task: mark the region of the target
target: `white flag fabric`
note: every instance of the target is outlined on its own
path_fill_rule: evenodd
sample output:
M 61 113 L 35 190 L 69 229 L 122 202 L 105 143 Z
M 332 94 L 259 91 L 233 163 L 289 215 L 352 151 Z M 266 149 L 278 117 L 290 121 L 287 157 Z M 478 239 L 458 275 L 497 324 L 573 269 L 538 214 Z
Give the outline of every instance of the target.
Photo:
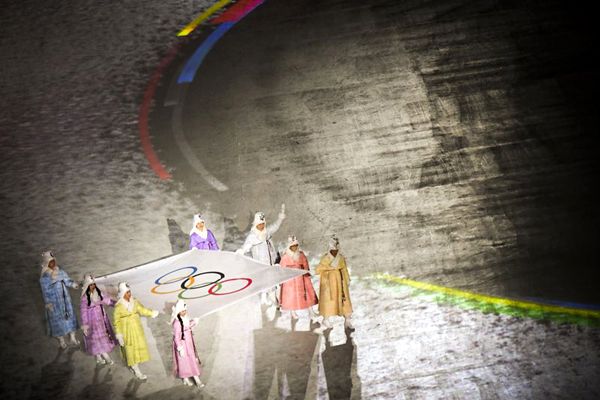
M 279 284 L 308 272 L 304 270 L 278 267 L 260 263 L 250 258 L 229 251 L 213 251 L 193 249 L 180 254 L 158 260 L 126 270 L 95 278 L 97 284 L 104 287 L 110 292 L 115 293 L 119 282 L 127 282 L 131 289 L 133 297 L 137 299 L 146 307 L 170 314 L 171 308 L 179 298 L 186 302 L 191 316 L 202 317 L 234 304 L 248 297 L 272 288 Z

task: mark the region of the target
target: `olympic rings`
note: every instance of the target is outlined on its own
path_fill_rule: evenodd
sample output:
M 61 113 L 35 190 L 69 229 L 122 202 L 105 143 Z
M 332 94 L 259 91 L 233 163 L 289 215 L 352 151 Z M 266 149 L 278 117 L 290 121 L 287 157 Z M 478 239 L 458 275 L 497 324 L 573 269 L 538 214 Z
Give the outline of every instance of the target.
M 185 297 L 184 294 L 187 290 L 200 289 L 209 286 L 221 285 L 218 282 L 222 280 L 226 275 L 218 271 L 205 271 L 207 272 L 202 272 L 192 276 L 190 276 L 184 280 L 181 284 L 181 289 L 182 289 L 178 295 L 179 298 L 186 300 L 195 299 L 205 297 L 211 293 L 204 295 L 192 297 Z M 185 286 L 186 282 L 191 279 L 193 283 L 194 277 L 206 274 L 216 274 L 221 277 L 212 282 L 205 283 L 198 286 Z
M 185 290 L 183 290 L 179 293 L 178 298 L 185 300 L 188 300 L 202 298 L 211 295 L 210 293 L 199 296 L 191 297 L 187 297 L 183 296 L 185 292 Z M 220 290 L 222 286 L 219 282 L 212 286 L 218 286 L 218 290 Z
M 181 290 L 183 290 L 179 288 L 173 291 L 165 292 L 160 292 L 156 290 L 159 286 L 170 284 L 177 282 L 183 279 L 187 281 L 190 277 L 190 287 L 194 284 L 193 274 L 195 274 L 198 269 L 194 266 L 186 266 L 188 267 L 183 267 L 172 271 L 165 274 L 155 280 L 156 286 L 151 289 L 152 293 L 161 295 L 162 294 L 168 294 L 175 293 Z M 185 269 L 193 269 L 193 271 L 188 275 L 181 278 L 176 278 L 163 283 L 160 282 L 160 280 L 167 276 L 176 272 Z M 182 288 L 187 289 L 181 284 Z
M 219 271 L 207 271 L 196 273 L 199 269 L 195 266 L 186 266 L 169 272 L 161 276 L 155 280 L 156 286 L 150 290 L 152 293 L 160 295 L 178 293 L 178 298 L 188 300 L 202 298 L 211 295 L 220 296 L 233 294 L 244 290 L 252 284 L 252 279 L 248 278 L 233 278 L 225 279 L 225 274 Z M 219 293 L 223 287 L 222 283 L 237 281 L 239 280 L 247 281 L 244 287 L 235 290 L 223 293 Z M 196 278 L 202 275 L 208 274 L 212 274 L 220 276 L 216 280 L 195 285 Z M 186 291 L 200 289 L 208 287 L 208 293 L 198 296 L 185 296 Z M 182 270 L 192 270 L 188 275 L 176 277 L 163 282 L 164 278 Z M 176 290 L 168 291 L 158 291 L 159 286 L 172 284 L 181 282 Z
M 193 275 L 190 276 L 181 283 L 181 289 L 185 290 L 188 289 L 198 289 L 212 285 L 222 280 L 225 276 L 226 275 L 221 272 L 217 271 L 206 271 L 208 272 L 203 272 Z M 193 278 L 205 274 L 216 274 L 220 275 L 220 278 L 213 282 L 205 283 L 199 286 L 185 286 L 186 282 L 191 279 L 193 282 Z
M 228 279 L 221 281 L 221 283 L 238 280 L 246 280 L 247 284 L 243 287 L 237 290 L 225 293 L 217 293 L 213 292 L 213 288 L 217 285 L 213 285 L 210 289 L 209 287 L 208 293 L 212 295 L 226 295 L 236 293 L 241 291 L 245 289 L 252 284 L 252 280 L 249 278 L 230 278 L 232 279 Z M 220 286 L 219 289 L 220 291 Z

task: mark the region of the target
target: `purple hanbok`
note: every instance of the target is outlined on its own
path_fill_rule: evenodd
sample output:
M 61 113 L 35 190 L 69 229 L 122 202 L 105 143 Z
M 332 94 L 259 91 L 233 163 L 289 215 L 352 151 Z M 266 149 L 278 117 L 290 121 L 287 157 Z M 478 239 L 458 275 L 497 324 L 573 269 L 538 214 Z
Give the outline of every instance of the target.
M 219 250 L 219 247 L 215 238 L 212 232 L 207 228 L 206 237 L 204 238 L 196 232 L 192 232 L 190 235 L 190 242 L 189 249 L 195 248 L 201 250 Z
M 85 349 L 88 354 L 93 355 L 104 353 L 110 353 L 118 343 L 108 316 L 104 306 L 115 306 L 115 301 L 105 295 L 102 299 L 95 290 L 94 294 L 90 296 L 90 303 L 88 306 L 88 299 L 85 293 L 81 296 L 80 311 L 82 326 L 87 328 L 87 334 L 84 338 Z

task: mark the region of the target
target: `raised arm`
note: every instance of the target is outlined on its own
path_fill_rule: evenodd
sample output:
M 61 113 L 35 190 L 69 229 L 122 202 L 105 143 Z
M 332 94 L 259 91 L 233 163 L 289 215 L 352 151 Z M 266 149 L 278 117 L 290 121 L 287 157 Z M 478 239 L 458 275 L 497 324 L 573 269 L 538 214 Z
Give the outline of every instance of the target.
M 282 223 L 286 216 L 285 213 L 285 204 L 282 204 L 280 214 L 279 212 L 278 219 L 273 223 L 268 225 L 267 227 L 267 231 L 269 235 L 272 235 L 276 233 L 279 229 Z

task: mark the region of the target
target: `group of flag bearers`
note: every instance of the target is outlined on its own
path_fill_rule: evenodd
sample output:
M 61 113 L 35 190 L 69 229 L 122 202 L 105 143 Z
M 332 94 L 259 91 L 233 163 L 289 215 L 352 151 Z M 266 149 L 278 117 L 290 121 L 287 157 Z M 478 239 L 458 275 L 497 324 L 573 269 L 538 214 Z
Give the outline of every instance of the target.
M 283 204 L 278 219 L 268 226 L 263 212 L 256 212 L 252 228 L 238 254 L 249 254 L 257 261 L 286 268 L 302 269 L 307 272 L 281 284 L 279 288 L 261 294 L 262 303 L 267 305 L 267 316 L 272 319 L 278 307 L 282 312 L 289 312 L 292 318 L 298 319 L 297 311 L 307 310 L 313 322 L 320 319 L 313 309 L 317 303 L 322 325 L 315 331 L 321 332 L 332 327 L 329 317 L 344 316 L 346 328 L 353 329 L 351 322 L 352 308 L 349 291 L 350 279 L 344 256 L 339 252 L 339 241 L 335 235 L 329 240 L 328 250 L 321 258 L 315 270 L 321 279 L 318 299 L 311 281 L 308 261 L 295 236 L 289 236 L 285 252 L 280 256 L 273 244 L 272 237 L 285 218 L 285 208 Z M 126 282 L 119 283 L 117 299 L 113 299 L 98 288 L 92 276 L 87 274 L 81 286 L 80 311 L 85 352 L 95 357 L 97 364 L 115 364 L 109 354 L 118 345 L 126 364 L 138 379 L 148 379 L 139 368 L 139 364 L 149 360 L 150 356 L 140 318 L 142 316 L 156 318 L 160 312 L 145 308 L 133 295 Z M 53 254 L 49 251 L 43 253 L 40 282 L 45 306 L 48 335 L 58 339 L 60 347 L 67 348 L 67 337 L 72 345 L 80 345 L 74 333 L 80 327 L 73 308 L 68 288 L 79 289 L 79 284 L 71 279 L 66 272 L 59 267 Z M 199 379 L 202 371 L 192 332 L 193 328 L 198 325 L 198 318 L 191 318 L 187 312 L 187 305 L 179 299 L 173 307 L 170 319 L 173 335 L 172 339 L 173 373 L 187 385 L 205 386 Z M 194 218 L 190 238 L 190 247 L 205 250 L 220 250 L 214 235 L 206 226 L 206 221 L 198 213 Z M 105 307 L 114 307 L 112 324 Z

